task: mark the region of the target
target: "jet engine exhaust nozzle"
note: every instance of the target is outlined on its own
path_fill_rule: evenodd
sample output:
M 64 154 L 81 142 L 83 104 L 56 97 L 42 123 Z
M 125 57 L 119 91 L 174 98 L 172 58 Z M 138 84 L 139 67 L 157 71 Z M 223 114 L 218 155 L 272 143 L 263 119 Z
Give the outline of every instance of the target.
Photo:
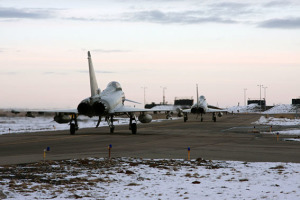
M 106 104 L 100 101 L 95 102 L 92 106 L 93 108 L 93 109 L 97 115 L 101 115 L 107 113 L 107 108 Z
M 200 107 L 198 108 L 193 108 L 191 109 L 191 113 L 196 114 L 204 113 L 204 109 Z
M 88 115 L 92 109 L 90 104 L 86 102 L 83 102 L 79 104 L 77 108 L 78 112 L 80 113 L 78 114 Z

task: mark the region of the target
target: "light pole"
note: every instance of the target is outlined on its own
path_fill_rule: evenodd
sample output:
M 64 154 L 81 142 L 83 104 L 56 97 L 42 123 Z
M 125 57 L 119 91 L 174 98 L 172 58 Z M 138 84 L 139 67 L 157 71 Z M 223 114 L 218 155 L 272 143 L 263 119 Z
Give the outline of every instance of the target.
M 247 88 L 244 88 L 244 106 L 246 106 L 246 94 Z
M 256 85 L 260 87 L 260 111 L 262 111 L 261 98 L 261 87 L 264 85 Z
M 141 87 L 144 91 L 144 106 L 145 108 L 146 100 L 146 91 L 147 87 L 143 86 L 145 87 Z
M 263 87 L 264 89 L 264 96 L 265 104 L 265 108 L 264 108 L 266 111 L 266 89 L 269 87 Z
M 161 87 L 163 90 L 163 106 L 165 103 L 165 89 L 167 89 L 167 87 L 162 87 L 161 85 Z

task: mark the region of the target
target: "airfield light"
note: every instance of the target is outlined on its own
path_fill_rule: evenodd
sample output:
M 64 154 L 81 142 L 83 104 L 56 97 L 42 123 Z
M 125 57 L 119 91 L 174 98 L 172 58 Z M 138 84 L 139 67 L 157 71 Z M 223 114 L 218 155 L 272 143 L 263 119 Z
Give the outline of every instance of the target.
M 244 88 L 244 106 L 246 106 L 246 94 L 247 88 Z
M 261 98 L 261 88 L 264 86 L 260 84 L 261 85 L 256 85 L 260 87 L 260 113 L 262 111 Z
M 111 157 L 111 151 L 112 145 L 110 144 L 109 143 L 108 150 L 109 155 L 108 156 L 110 161 Z
M 167 87 L 162 87 L 161 85 L 161 87 L 163 90 L 163 105 L 165 105 L 165 89 L 166 91 Z
M 141 87 L 144 91 L 144 108 L 146 104 L 146 91 L 147 87 L 143 86 L 145 87 Z
M 263 87 L 264 89 L 264 93 L 265 107 L 265 111 L 266 109 L 266 89 L 269 87 Z
M 43 158 L 45 162 L 46 154 L 46 149 L 44 149 L 44 151 Z
M 190 147 L 188 147 L 188 160 L 190 160 Z

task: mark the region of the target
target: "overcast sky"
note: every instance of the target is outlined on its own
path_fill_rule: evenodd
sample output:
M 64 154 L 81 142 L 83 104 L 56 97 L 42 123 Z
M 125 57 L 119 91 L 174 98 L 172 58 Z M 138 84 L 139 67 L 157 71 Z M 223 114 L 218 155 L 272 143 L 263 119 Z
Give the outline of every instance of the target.
M 37 0 L 0 0 L 0 108 L 10 107 L 39 108 L 76 108 L 79 102 L 90 95 L 87 56 L 87 50 L 91 51 L 99 87 L 103 90 L 109 82 L 114 80 L 120 82 L 127 99 L 144 102 L 143 86 L 147 87 L 146 92 L 146 102 L 162 102 L 163 87 L 166 87 L 166 100 L 172 104 L 175 97 L 196 97 L 195 85 L 199 83 L 199 94 L 205 95 L 209 104 L 225 107 L 239 104 L 244 106 L 244 87 L 248 98 L 260 98 L 260 89 L 259 85 L 266 85 L 267 104 L 290 104 L 292 98 L 300 97 L 300 1 L 296 0 L 263 1 L 259 0 L 244 1 L 178 0 L 109 0 L 105 1 L 97 0 Z M 261 97 L 264 98 L 264 89 L 262 88 Z

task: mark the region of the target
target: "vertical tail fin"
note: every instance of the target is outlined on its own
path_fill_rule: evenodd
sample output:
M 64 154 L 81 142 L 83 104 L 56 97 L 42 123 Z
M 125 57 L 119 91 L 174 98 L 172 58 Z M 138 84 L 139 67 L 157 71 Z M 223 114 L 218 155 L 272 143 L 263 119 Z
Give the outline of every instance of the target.
M 88 51 L 88 60 L 89 68 L 90 84 L 91 92 L 91 96 L 93 96 L 97 94 L 98 88 L 97 82 L 94 70 L 91 57 L 90 51 Z

